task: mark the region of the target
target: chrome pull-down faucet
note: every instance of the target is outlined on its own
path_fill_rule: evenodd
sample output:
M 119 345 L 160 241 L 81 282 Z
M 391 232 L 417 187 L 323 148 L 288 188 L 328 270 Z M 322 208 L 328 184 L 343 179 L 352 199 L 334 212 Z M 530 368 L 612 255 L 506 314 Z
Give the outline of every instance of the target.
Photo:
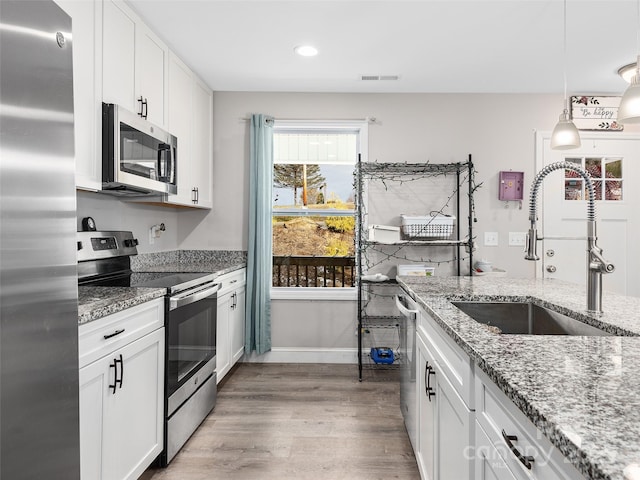
M 537 241 L 544 239 L 537 236 L 537 197 L 539 189 L 545 177 L 554 170 L 570 170 L 576 172 L 584 179 L 588 195 L 587 218 L 587 310 L 602 313 L 602 273 L 612 273 L 615 269 L 614 265 L 604 259 L 602 255 L 602 249 L 598 248 L 595 214 L 595 192 L 593 183 L 589 173 L 577 165 L 566 162 L 557 162 L 546 166 L 536 175 L 532 184 L 530 195 L 529 215 L 530 227 L 527 235 L 525 259 L 535 261 L 539 260 L 537 253 Z

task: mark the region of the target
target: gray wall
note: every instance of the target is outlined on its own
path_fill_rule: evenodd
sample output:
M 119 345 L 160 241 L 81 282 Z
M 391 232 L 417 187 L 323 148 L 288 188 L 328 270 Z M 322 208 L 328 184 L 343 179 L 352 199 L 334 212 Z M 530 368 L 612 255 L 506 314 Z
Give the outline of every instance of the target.
M 399 162 L 463 162 L 471 152 L 477 171 L 477 181 L 484 183 L 476 194 L 478 257 L 486 258 L 516 277 L 533 277 L 534 265 L 522 259 L 522 247 L 507 247 L 508 231 L 525 231 L 527 227 L 527 207 L 520 210 L 513 203 L 507 208 L 498 198 L 498 172 L 502 170 L 525 171 L 525 200 L 534 174 L 534 134 L 536 130 L 550 131 L 555 125 L 563 103 L 560 95 L 484 94 L 327 94 L 216 92 L 214 96 L 214 127 L 213 211 L 194 211 L 136 205 L 96 194 L 82 193 L 78 195 L 79 216 L 93 215 L 100 228 L 130 228 L 141 238 L 147 239 L 147 230 L 151 225 L 162 221 L 167 225 L 167 233 L 154 245 L 141 241 L 143 252 L 176 249 L 247 249 L 248 177 L 248 118 L 253 113 L 265 113 L 280 119 L 361 119 L 372 116 L 377 120 L 369 126 L 369 160 Z M 275 349 L 314 348 L 328 350 L 355 345 L 355 309 L 354 302 L 317 302 L 311 305 L 305 301 L 275 300 L 273 307 L 273 345 Z M 500 246 L 484 247 L 482 243 L 485 230 L 498 232 Z

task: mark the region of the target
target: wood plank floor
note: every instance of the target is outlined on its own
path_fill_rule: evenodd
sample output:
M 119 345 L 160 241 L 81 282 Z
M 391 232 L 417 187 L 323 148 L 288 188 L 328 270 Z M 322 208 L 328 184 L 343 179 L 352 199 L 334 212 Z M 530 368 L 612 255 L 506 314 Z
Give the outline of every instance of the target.
M 325 479 L 329 480 L 420 479 L 416 463 L 400 412 L 398 371 L 367 372 L 362 383 L 357 381 L 357 367 L 352 365 L 280 364 L 248 364 L 242 364 L 219 386 L 217 406 L 166 469 L 149 469 L 141 478 L 145 480 L 213 480 Z

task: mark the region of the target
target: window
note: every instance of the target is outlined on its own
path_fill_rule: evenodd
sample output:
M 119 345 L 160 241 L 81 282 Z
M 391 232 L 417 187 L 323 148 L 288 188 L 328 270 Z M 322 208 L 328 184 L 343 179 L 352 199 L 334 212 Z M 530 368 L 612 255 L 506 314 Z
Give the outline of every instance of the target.
M 294 124 L 276 121 L 274 128 L 274 156 L 272 222 L 273 248 L 273 287 L 309 287 L 313 288 L 338 287 L 353 287 L 355 280 L 355 236 L 354 169 L 360 150 L 362 124 L 346 124 L 342 122 L 302 122 Z
M 621 201 L 623 198 L 623 163 L 621 158 L 617 157 L 585 157 L 581 158 L 567 158 L 566 161 L 577 165 L 586 170 L 590 175 L 593 181 L 596 200 L 615 201 Z M 565 170 L 565 200 L 583 200 L 588 198 L 584 181 L 579 174 L 571 170 Z

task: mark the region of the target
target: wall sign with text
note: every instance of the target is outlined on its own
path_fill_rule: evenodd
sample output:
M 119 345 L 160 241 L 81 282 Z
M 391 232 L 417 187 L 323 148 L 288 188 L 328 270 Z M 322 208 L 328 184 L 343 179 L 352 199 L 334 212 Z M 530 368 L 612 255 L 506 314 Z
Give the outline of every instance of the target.
M 572 108 L 571 113 L 574 123 L 579 130 L 592 130 L 619 131 L 623 130 L 623 125 L 617 122 L 617 114 L 621 98 L 618 96 L 571 96 L 571 103 Z

